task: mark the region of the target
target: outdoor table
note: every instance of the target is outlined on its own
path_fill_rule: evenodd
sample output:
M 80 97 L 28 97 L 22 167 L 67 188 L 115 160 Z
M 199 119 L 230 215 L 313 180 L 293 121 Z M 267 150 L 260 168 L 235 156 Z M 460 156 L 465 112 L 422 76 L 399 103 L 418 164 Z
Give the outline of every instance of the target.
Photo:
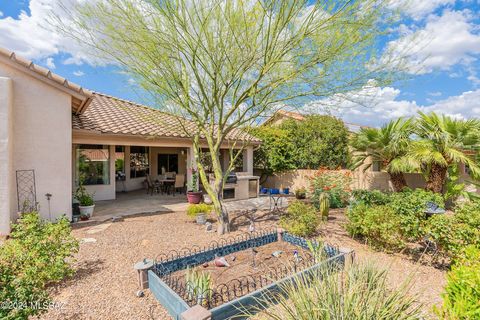
M 170 184 L 174 185 L 175 181 L 175 179 L 161 179 L 159 180 L 158 180 L 164 187 L 167 194 L 170 194 L 170 190 L 169 185 Z
M 270 202 L 270 210 L 271 212 L 280 211 L 279 204 L 281 204 L 283 200 L 281 199 L 293 196 L 292 194 L 279 193 L 277 194 L 269 194 Z M 272 207 L 273 204 L 273 209 Z

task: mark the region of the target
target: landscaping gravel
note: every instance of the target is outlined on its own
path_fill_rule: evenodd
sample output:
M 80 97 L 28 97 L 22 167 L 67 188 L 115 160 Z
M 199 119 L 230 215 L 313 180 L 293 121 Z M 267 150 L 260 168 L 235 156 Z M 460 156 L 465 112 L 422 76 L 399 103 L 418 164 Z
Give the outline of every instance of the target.
M 149 291 L 145 290 L 145 296 L 140 298 L 136 295 L 138 290 L 137 277 L 133 265 L 144 258 L 154 258 L 162 252 L 194 245 L 202 246 L 220 238 L 215 232 L 206 232 L 205 227 L 189 221 L 184 212 L 172 212 L 127 217 L 122 221 L 100 224 L 82 224 L 74 227 L 73 234 L 79 239 L 88 239 L 81 242 L 75 265 L 78 271 L 73 278 L 54 286 L 50 289 L 54 301 L 60 304 L 63 308 L 50 310 L 40 318 L 43 319 L 169 319 L 168 313 L 155 299 Z M 355 249 L 357 258 L 363 260 L 368 258 L 389 269 L 393 285 L 398 285 L 402 280 L 412 276 L 414 292 L 421 294 L 420 300 L 427 305 L 425 310 L 431 310 L 431 305 L 441 303 L 440 295 L 444 282 L 444 272 L 435 268 L 416 264 L 403 255 L 392 255 L 375 252 L 364 245 L 348 237 L 341 225 L 344 220 L 343 212 L 336 210 L 332 214 L 327 224 L 323 225 L 319 230 L 327 242 L 343 247 Z M 260 211 L 257 215 L 256 229 L 276 227 L 278 217 Z M 250 221 L 244 217 L 233 218 L 235 230 L 222 238 L 248 231 Z

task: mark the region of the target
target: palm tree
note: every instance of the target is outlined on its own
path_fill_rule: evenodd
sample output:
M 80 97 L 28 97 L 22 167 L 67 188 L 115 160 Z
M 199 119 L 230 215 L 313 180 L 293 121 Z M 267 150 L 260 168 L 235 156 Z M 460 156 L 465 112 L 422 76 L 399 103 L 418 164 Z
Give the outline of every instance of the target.
M 480 168 L 476 162 L 474 156 L 480 145 L 480 121 L 476 119 L 464 120 L 455 119 L 445 115 L 438 115 L 434 112 L 427 114 L 419 112 L 419 116 L 415 123 L 415 133 L 419 138 L 412 143 L 406 158 L 411 162 L 417 162 L 422 171 L 426 173 L 427 182 L 426 189 L 438 193 L 442 193 L 447 178 L 447 174 L 449 167 L 463 163 L 469 167 L 473 177 L 480 177 Z
M 395 191 L 400 191 L 407 186 L 403 172 L 410 170 L 409 161 L 400 161 L 400 158 L 404 156 L 411 141 L 410 137 L 412 134 L 412 119 L 397 118 L 397 120 L 393 120 L 380 128 L 362 128 L 360 132 L 352 138 L 351 145 L 354 150 L 354 157 L 357 166 L 367 163 L 367 158 L 372 160 L 366 165 L 365 170 L 369 168 L 374 162 L 380 162 L 390 177 Z

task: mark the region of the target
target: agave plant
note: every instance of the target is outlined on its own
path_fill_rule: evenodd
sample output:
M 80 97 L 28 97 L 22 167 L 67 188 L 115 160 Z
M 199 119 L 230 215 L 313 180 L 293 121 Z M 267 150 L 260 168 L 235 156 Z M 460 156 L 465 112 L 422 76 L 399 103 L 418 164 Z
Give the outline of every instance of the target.
M 397 118 L 397 120 L 393 120 L 381 128 L 362 128 L 360 132 L 352 138 L 351 145 L 354 150 L 354 158 L 355 166 L 365 165 L 364 170 L 369 169 L 374 162 L 380 162 L 390 177 L 395 191 L 400 191 L 407 186 L 403 173 L 412 169 L 408 161 L 400 160 L 406 153 L 411 142 L 410 138 L 413 132 L 412 119 Z
M 480 146 L 480 121 L 476 119 L 464 120 L 455 119 L 445 115 L 438 115 L 435 113 L 426 114 L 419 112 L 419 116 L 415 123 L 415 134 L 420 138 L 411 144 L 407 155 L 404 160 L 411 163 L 416 163 L 426 174 L 427 184 L 425 189 L 438 193 L 442 193 L 447 179 L 448 169 L 453 166 L 457 166 L 462 163 L 468 166 L 474 178 L 480 177 L 480 168 L 474 158 Z
M 406 320 L 423 319 L 422 305 L 416 302 L 415 296 L 409 295 L 410 283 L 406 282 L 397 288 L 389 287 L 387 280 L 387 271 L 376 267 L 370 264 L 353 264 L 347 270 L 337 271 L 332 268 L 324 267 L 309 276 L 302 277 L 298 276 L 293 281 L 281 288 L 280 292 L 270 294 L 257 299 L 259 307 L 250 308 L 244 316 L 251 316 L 265 308 L 262 315 L 264 319 L 287 320 L 321 320 L 325 319 L 340 320 L 346 319 L 351 320 L 391 319 Z

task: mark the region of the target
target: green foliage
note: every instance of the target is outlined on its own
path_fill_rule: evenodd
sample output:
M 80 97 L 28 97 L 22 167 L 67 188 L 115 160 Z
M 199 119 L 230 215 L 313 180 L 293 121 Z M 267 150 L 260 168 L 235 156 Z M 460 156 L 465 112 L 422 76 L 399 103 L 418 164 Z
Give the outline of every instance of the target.
M 80 206 L 90 206 L 94 205 L 94 203 L 93 194 L 88 193 L 88 192 L 84 186 L 81 183 L 75 192 L 74 197 L 74 198 L 79 201 Z
M 360 203 L 360 202 L 368 206 L 377 205 L 384 205 L 388 203 L 389 201 L 389 195 L 378 190 L 374 190 L 370 191 L 371 190 L 356 189 L 358 190 L 352 190 L 351 194 L 355 202 L 356 203 Z
M 201 272 L 195 269 L 187 269 L 185 276 L 186 291 L 189 299 L 196 300 L 198 305 L 204 306 L 208 305 L 208 300 L 211 299 L 212 293 L 211 289 L 213 286 L 213 284 L 210 273 L 206 272 Z
M 370 264 L 362 264 L 354 263 L 351 267 L 341 270 L 326 267 L 317 269 L 309 276 L 297 276 L 293 280 L 282 286 L 280 291 L 258 298 L 259 307 L 254 307 L 254 313 L 268 307 L 267 312 L 262 313 L 262 318 L 276 320 L 345 319 L 352 320 L 391 319 L 402 320 L 418 320 L 424 318 L 421 308 L 422 306 L 416 302 L 416 297 L 409 295 L 410 283 L 403 283 L 397 287 L 392 288 L 389 284 L 387 271 L 376 267 Z
M 369 244 L 378 249 L 385 249 L 388 251 L 393 251 L 401 249 L 405 246 L 404 238 L 401 229 L 401 218 L 393 209 L 388 206 L 378 206 L 370 207 L 362 203 L 361 203 L 347 210 L 348 223 L 346 225 L 346 229 L 351 236 L 360 237 L 366 240 Z
M 447 283 L 443 297 L 443 306 L 438 310 L 436 310 L 437 315 L 442 319 L 450 320 L 471 319 L 480 319 L 480 247 L 470 246 L 465 249 L 465 256 L 453 266 L 452 270 L 447 274 Z
M 318 209 L 322 218 L 322 219 L 327 220 L 328 218 L 330 206 L 330 198 L 329 194 L 325 193 L 321 193 L 318 198 Z
M 293 234 L 299 236 L 306 237 L 310 236 L 314 234 L 321 220 L 316 210 L 313 206 L 306 204 L 300 201 L 293 201 L 287 209 L 286 213 L 282 216 L 280 220 L 280 224 L 284 229 Z
M 58 282 L 68 276 L 72 275 L 74 271 L 71 266 L 73 255 L 78 249 L 78 241 L 72 236 L 69 221 L 65 218 L 61 218 L 57 223 L 43 222 L 36 212 L 23 214 L 17 223 L 12 225 L 12 231 L 10 237 L 0 248 L 0 301 L 6 303 L 16 303 L 27 307 L 18 309 L 0 308 L 0 319 L 26 319 L 30 316 L 42 313 L 50 301 L 46 286 L 52 283 Z M 34 305 L 43 306 L 43 308 L 35 308 Z
M 405 189 L 401 192 L 390 194 L 388 206 L 400 217 L 402 233 L 408 240 L 417 240 L 421 235 L 421 229 L 426 219 L 425 212 L 428 201 L 435 203 L 441 207 L 444 207 L 444 203 L 442 195 L 421 189 L 412 190 L 408 189 Z
M 252 134 L 261 139 L 262 143 L 254 153 L 254 167 L 263 169 L 263 173 L 270 175 L 276 172 L 281 172 L 298 168 L 297 167 L 295 161 L 294 154 L 295 146 L 292 141 L 292 135 L 289 131 L 275 127 L 261 126 L 252 129 Z
M 295 190 L 295 197 L 298 199 L 305 199 L 306 197 L 306 195 L 307 191 L 305 187 L 302 187 Z
M 207 214 L 208 215 L 212 210 L 212 206 L 204 203 L 199 203 L 201 204 L 190 204 L 187 209 L 187 216 L 191 218 L 195 218 L 198 214 L 203 213 Z
M 322 193 L 328 193 L 330 200 L 330 208 L 340 208 L 345 207 L 348 202 L 350 194 L 351 175 L 350 171 L 331 170 L 324 168 L 319 169 L 310 180 L 310 186 L 312 194 L 312 202 L 317 209 L 320 209 L 319 198 Z
M 280 127 L 289 134 L 291 142 L 295 147 L 293 150 L 293 159 L 295 159 L 295 167 L 299 169 L 316 169 L 320 167 L 325 167 L 331 169 L 335 169 L 347 165 L 347 161 L 349 157 L 348 142 L 348 131 L 341 120 L 332 116 L 324 115 L 308 115 L 301 121 L 290 119 L 282 123 Z
M 475 245 L 480 247 L 480 202 L 474 202 L 468 203 L 461 207 L 459 207 L 454 215 L 436 215 L 428 220 L 423 232 L 431 237 L 435 241 L 438 246 L 440 253 L 454 261 L 462 258 L 465 253 L 465 248 L 469 245 Z

